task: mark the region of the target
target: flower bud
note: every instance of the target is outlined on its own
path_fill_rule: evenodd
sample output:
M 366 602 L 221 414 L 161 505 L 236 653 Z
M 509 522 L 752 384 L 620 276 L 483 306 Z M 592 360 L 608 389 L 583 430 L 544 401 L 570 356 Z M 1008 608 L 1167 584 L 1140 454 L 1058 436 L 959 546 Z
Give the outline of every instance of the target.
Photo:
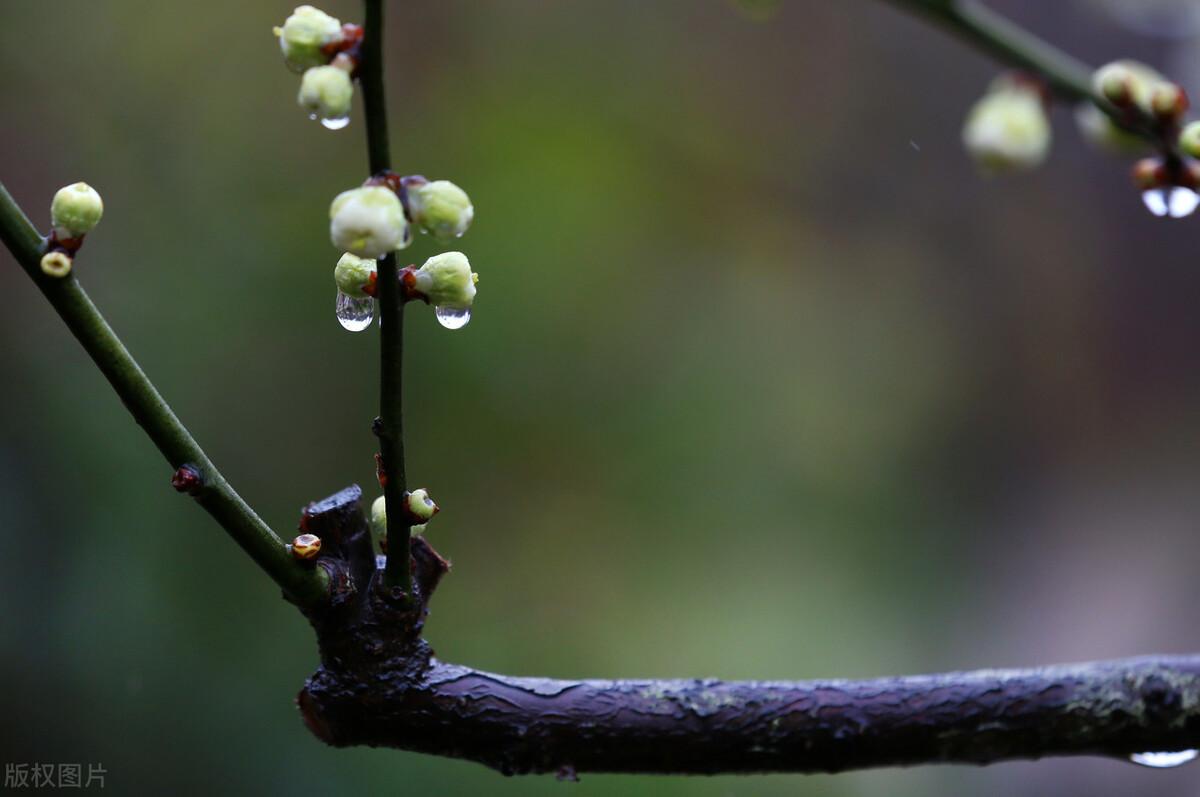
M 361 258 L 350 253 L 344 253 L 335 266 L 335 282 L 339 290 L 344 294 L 356 299 L 362 299 L 370 296 L 377 276 L 377 262 L 372 259 Z
M 427 489 L 421 488 L 407 494 L 405 500 L 405 508 L 410 520 L 417 524 L 425 523 L 441 510 L 439 506 L 430 498 Z
M 460 237 L 467 231 L 473 219 L 473 207 L 467 194 L 453 182 L 443 180 L 410 185 L 407 192 L 408 202 L 414 223 L 439 240 L 446 241 Z
M 51 205 L 51 221 L 56 235 L 61 239 L 79 238 L 92 230 L 99 222 L 103 213 L 103 203 L 99 194 L 85 182 L 79 182 L 59 189 L 54 196 Z
M 368 186 L 345 191 L 335 198 L 330 208 L 331 228 L 331 239 L 335 247 L 361 257 L 377 259 L 394 250 L 405 248 L 411 241 L 407 222 L 400 200 L 391 189 L 379 186 Z
M 1106 114 L 1089 101 L 1078 105 L 1075 114 L 1076 123 L 1082 137 L 1095 148 L 1119 156 L 1134 156 L 1143 154 L 1151 148 L 1148 141 L 1135 133 L 1119 126 Z
M 477 290 L 478 275 L 472 272 L 468 258 L 461 252 L 447 252 L 428 259 L 422 267 L 406 276 L 406 287 L 421 295 L 430 303 L 439 308 L 468 309 L 472 306 Z
M 1165 121 L 1176 121 L 1183 116 L 1190 104 L 1186 93 L 1183 88 L 1176 84 L 1168 82 L 1162 82 L 1155 87 L 1151 96 L 1151 109 L 1156 116 Z
M 285 61 L 290 68 L 298 72 L 328 63 L 330 59 L 322 50 L 327 46 L 341 41 L 343 35 L 341 22 L 309 4 L 297 7 L 281 28 L 276 26 L 274 33 L 279 39 L 280 47 Z
M 1051 130 L 1040 92 L 1034 87 L 1007 81 L 998 84 L 974 105 L 968 115 L 962 134 L 964 145 L 968 152 L 984 171 L 991 173 L 1031 169 L 1041 164 L 1048 154 L 1051 141 Z
M 380 496 L 372 503 L 370 523 L 373 533 L 380 539 L 382 543 L 386 544 L 387 521 L 386 502 L 384 496 Z M 423 534 L 426 529 L 426 524 L 410 525 L 410 534 Z
M 292 553 L 295 558 L 303 560 L 310 560 L 316 558 L 321 549 L 321 539 L 315 535 L 306 533 L 295 537 L 290 547 Z
M 73 263 L 71 256 L 61 251 L 56 250 L 47 253 L 43 256 L 40 262 L 40 267 L 43 273 L 50 277 L 59 278 L 65 277 L 70 273 Z
M 312 118 L 319 118 L 325 120 L 344 120 L 350 115 L 353 96 L 353 85 L 349 74 L 338 66 L 328 65 L 308 69 L 303 76 L 297 100 L 300 106 L 308 112 Z
M 1179 139 L 1179 147 L 1187 154 L 1194 158 L 1200 158 L 1200 121 L 1195 121 L 1188 124 L 1181 133 Z

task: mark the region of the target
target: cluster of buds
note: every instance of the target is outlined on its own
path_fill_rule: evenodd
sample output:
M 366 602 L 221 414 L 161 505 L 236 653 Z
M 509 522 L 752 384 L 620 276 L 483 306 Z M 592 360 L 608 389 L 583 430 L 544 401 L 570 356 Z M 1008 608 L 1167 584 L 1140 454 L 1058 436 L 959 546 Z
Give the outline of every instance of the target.
M 85 235 L 96 227 L 103 214 L 103 202 L 99 194 L 90 186 L 82 181 L 59 189 L 54 195 L 51 205 L 51 220 L 52 230 L 47 240 L 47 250 L 40 262 L 40 268 L 46 275 L 57 278 L 65 277 L 70 273 L 75 253 L 82 246 Z
M 344 252 L 335 269 L 337 318 L 344 328 L 354 331 L 365 329 L 372 321 L 378 276 L 376 260 L 411 244 L 414 226 L 439 241 L 455 240 L 468 230 L 475 214 L 470 198 L 460 187 L 447 180 L 430 181 L 420 176 L 404 177 L 389 172 L 369 179 L 365 185 L 340 193 L 330 206 L 330 237 L 333 245 Z M 405 301 L 418 300 L 433 305 L 438 322 L 454 330 L 468 323 L 479 280 L 463 252 L 446 252 L 429 258 L 421 267 L 408 266 L 400 270 L 402 294 Z
M 1148 147 L 1147 139 L 1133 131 L 1148 122 L 1161 128 L 1168 134 L 1177 127 L 1188 107 L 1188 98 L 1184 90 L 1147 65 L 1131 60 L 1119 60 L 1103 66 L 1092 75 L 1092 90 L 1116 109 L 1116 119 L 1090 102 L 1081 104 L 1076 113 L 1076 121 L 1085 139 L 1102 150 L 1119 155 L 1133 155 L 1144 153 Z
M 1040 165 L 1048 156 L 1052 136 L 1047 111 L 1047 93 L 1040 83 L 1020 75 L 1005 75 L 994 80 L 985 94 L 969 111 L 962 133 L 963 144 L 967 151 L 985 173 L 992 174 L 1032 169 Z
M 298 98 L 299 105 L 315 120 L 319 119 L 326 128 L 339 129 L 348 123 L 353 96 L 352 79 L 358 68 L 358 52 L 363 34 L 361 26 L 343 23 L 313 6 L 304 5 L 296 8 L 283 25 L 274 29 L 286 65 L 295 72 L 303 72 Z
M 426 489 L 422 488 L 404 494 L 403 508 L 405 519 L 409 522 L 411 534 L 423 534 L 429 521 L 440 511 L 440 507 L 432 501 Z M 386 554 L 387 510 L 385 496 L 380 496 L 371 504 L 370 521 L 372 529 L 383 550 Z

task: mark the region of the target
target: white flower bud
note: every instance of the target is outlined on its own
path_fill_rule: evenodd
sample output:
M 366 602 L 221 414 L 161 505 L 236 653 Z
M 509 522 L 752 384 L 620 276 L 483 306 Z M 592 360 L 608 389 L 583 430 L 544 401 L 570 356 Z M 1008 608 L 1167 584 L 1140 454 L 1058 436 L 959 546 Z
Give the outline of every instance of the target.
M 298 72 L 328 63 L 330 59 L 323 51 L 326 46 L 342 41 L 342 26 L 339 20 L 310 5 L 303 5 L 296 8 L 282 26 L 274 29 L 285 61 L 290 68 Z
M 370 523 L 373 532 L 381 541 L 381 545 L 386 546 L 387 516 L 385 496 L 380 496 L 372 503 Z M 410 525 L 410 534 L 423 534 L 426 529 L 426 524 Z
M 297 101 L 302 108 L 309 112 L 311 117 L 326 120 L 342 120 L 348 117 L 351 110 L 353 95 L 353 85 L 350 75 L 343 69 L 333 65 L 311 67 L 303 75 Z
M 1041 164 L 1048 154 L 1051 141 L 1051 130 L 1040 93 L 1036 89 L 1011 82 L 1007 82 L 997 86 L 977 102 L 969 112 L 962 134 L 964 145 L 970 155 L 986 172 L 993 173 L 1031 169 Z
M 79 182 L 59 189 L 54 196 L 51 205 L 51 222 L 58 239 L 69 239 L 81 237 L 92 230 L 99 222 L 103 213 L 103 203 L 99 194 L 85 182 Z
M 437 308 L 470 309 L 477 291 L 476 286 L 478 275 L 472 272 L 468 258 L 461 252 L 447 252 L 428 259 L 422 267 L 413 273 L 413 288 Z
M 335 198 L 330 209 L 331 226 L 330 232 L 333 245 L 337 248 L 365 258 L 378 259 L 392 251 L 405 248 L 411 241 L 406 218 L 400 200 L 391 189 L 380 186 L 368 186 L 345 191 Z
M 428 521 L 441 510 L 439 506 L 430 498 L 427 489 L 421 488 L 406 494 L 406 510 L 411 520 L 419 524 Z
M 473 219 L 473 207 L 467 194 L 454 183 L 444 180 L 439 180 L 410 186 L 407 193 L 410 211 L 414 222 L 439 240 L 446 241 L 460 237 L 467 231 Z
M 339 290 L 346 295 L 356 299 L 362 299 L 371 295 L 364 290 L 375 282 L 377 271 L 377 262 L 372 259 L 361 258 L 350 253 L 344 253 L 335 266 L 335 282 Z

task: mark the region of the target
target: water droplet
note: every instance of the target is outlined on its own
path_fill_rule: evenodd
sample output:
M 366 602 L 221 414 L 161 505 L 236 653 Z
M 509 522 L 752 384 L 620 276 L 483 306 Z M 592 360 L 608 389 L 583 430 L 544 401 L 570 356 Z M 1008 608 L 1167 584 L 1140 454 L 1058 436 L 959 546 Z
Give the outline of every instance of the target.
M 1180 766 L 1196 759 L 1200 754 L 1200 750 L 1189 749 L 1180 751 L 1166 752 L 1153 752 L 1135 753 L 1130 756 L 1130 762 L 1143 766 L 1154 768 L 1171 768 Z
M 371 324 L 374 313 L 374 300 L 371 296 L 358 299 L 349 296 L 338 290 L 335 308 L 336 316 L 342 327 L 349 331 L 358 332 L 366 329 Z
M 308 119 L 311 121 L 317 121 L 319 117 L 318 116 L 315 112 L 313 112 L 308 114 Z
M 339 130 L 344 128 L 349 124 L 350 120 L 349 116 L 333 118 L 323 118 L 320 120 L 322 125 L 327 129 L 332 130 Z
M 438 321 L 442 326 L 448 329 L 454 330 L 462 328 L 470 321 L 472 311 L 468 308 L 455 308 L 438 306 L 440 307 L 435 307 L 435 314 Z
M 1149 189 L 1142 194 L 1143 203 L 1152 214 L 1158 217 L 1183 218 L 1191 215 L 1200 203 L 1200 195 L 1191 189 L 1180 186 L 1169 186 L 1160 188 Z

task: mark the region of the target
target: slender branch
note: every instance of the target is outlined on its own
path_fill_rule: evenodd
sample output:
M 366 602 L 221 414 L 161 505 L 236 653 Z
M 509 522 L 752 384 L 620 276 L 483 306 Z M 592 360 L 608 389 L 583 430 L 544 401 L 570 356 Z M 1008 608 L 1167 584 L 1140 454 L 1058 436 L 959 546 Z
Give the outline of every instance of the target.
M 402 378 L 403 362 L 403 323 L 404 307 L 396 257 L 393 252 L 380 260 L 378 266 L 377 296 L 380 312 L 380 412 L 376 432 L 379 440 L 387 518 L 386 538 L 389 552 L 385 574 L 385 584 L 408 593 L 411 588 L 409 555 L 410 526 L 404 506 L 407 483 L 403 437 Z M 383 74 L 383 0 L 365 0 L 364 36 L 359 73 L 365 110 L 369 164 L 372 175 L 391 169 Z
M 1093 69 L 1084 63 L 991 10 L 976 0 L 888 0 L 893 4 L 930 20 L 1000 61 L 1017 68 L 1040 76 L 1056 94 L 1067 100 L 1091 102 L 1122 127 L 1147 139 L 1168 157 L 1178 159 L 1177 144 L 1160 123 L 1135 108 L 1118 109 L 1093 91 L 1091 77 Z
M 329 744 L 383 746 L 473 760 L 510 774 L 544 772 L 606 772 L 701 774 L 771 772 L 836 772 L 860 768 L 937 763 L 982 763 L 1049 756 L 1095 755 L 1125 758 L 1139 752 L 1187 750 L 1200 747 L 1200 656 L 1142 658 L 1024 670 L 999 670 L 854 681 L 769 682 L 673 681 L 569 681 L 501 676 L 434 661 L 417 678 L 368 676 L 361 681 L 329 669 L 318 670 L 300 694 L 299 705 L 310 729 Z
M 37 286 L 115 390 L 136 422 L 141 426 L 173 468 L 189 465 L 199 474 L 200 482 L 193 492 L 196 499 L 273 580 L 298 603 L 312 604 L 328 597 L 327 577 L 322 569 L 303 566 L 294 560 L 281 540 L 228 483 L 161 396 L 72 275 L 58 279 L 44 276 L 39 265 L 46 243 L 4 187 L 0 183 L 0 239 Z

